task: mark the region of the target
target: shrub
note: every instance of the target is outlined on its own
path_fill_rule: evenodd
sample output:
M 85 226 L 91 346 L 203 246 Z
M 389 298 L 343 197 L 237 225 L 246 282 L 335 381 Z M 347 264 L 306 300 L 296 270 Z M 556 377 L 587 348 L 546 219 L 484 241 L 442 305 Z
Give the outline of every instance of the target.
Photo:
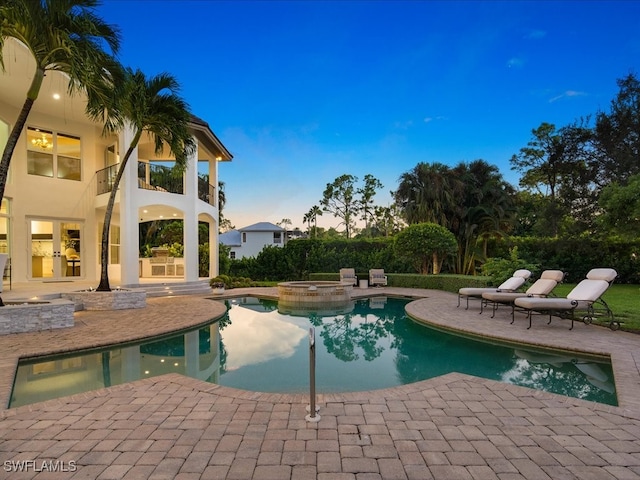
M 538 270 L 538 265 L 534 264 L 528 263 L 518 257 L 518 248 L 514 247 L 509 252 L 509 258 L 492 258 L 486 261 L 482 268 L 484 274 L 489 277 L 494 285 L 498 285 L 502 283 L 512 276 L 514 272 L 519 269 L 526 269 L 532 271 L 532 273 Z

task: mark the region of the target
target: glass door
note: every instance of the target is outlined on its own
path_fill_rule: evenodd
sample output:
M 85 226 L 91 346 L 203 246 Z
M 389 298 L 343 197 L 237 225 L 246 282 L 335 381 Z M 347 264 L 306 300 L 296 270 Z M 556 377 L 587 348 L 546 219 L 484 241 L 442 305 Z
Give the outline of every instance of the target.
M 35 219 L 30 221 L 31 271 L 31 278 L 36 279 L 60 280 L 69 277 L 82 277 L 81 246 L 81 237 L 82 231 L 81 224 L 59 220 L 41 220 Z

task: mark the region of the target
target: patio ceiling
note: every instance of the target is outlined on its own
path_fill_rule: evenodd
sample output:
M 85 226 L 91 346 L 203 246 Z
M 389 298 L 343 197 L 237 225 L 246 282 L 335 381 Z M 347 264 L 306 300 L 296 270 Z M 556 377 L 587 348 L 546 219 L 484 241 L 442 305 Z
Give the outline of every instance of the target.
M 2 51 L 4 60 L 4 71 L 0 71 L 0 89 L 3 101 L 20 110 L 24 103 L 35 72 L 36 64 L 29 50 L 21 43 L 9 37 L 5 43 Z M 68 96 L 67 92 L 68 86 L 68 78 L 65 74 L 55 71 L 48 71 L 44 78 L 39 95 L 33 106 L 33 110 L 70 121 L 85 123 L 90 123 L 85 114 L 86 101 L 83 95 Z M 54 95 L 60 95 L 57 100 Z

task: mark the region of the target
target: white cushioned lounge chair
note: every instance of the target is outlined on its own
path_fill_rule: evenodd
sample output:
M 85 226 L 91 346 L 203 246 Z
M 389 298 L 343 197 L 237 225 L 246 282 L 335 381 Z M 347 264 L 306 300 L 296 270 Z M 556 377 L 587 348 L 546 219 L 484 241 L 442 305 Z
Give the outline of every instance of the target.
M 516 270 L 511 277 L 497 287 L 466 287 L 459 289 L 458 296 L 458 302 L 457 307 L 459 307 L 461 298 L 466 298 L 466 309 L 468 309 L 469 303 L 469 298 L 482 298 L 483 293 L 494 292 L 513 292 L 522 286 L 531 275 L 531 271 L 524 269 Z
M 571 329 L 573 328 L 576 317 L 576 312 L 583 312 L 582 321 L 586 324 L 590 324 L 595 316 L 602 315 L 608 317 L 611 330 L 617 330 L 621 324 L 614 319 L 613 313 L 606 303 L 601 297 L 617 276 L 617 272 L 610 268 L 597 268 L 589 271 L 585 279 L 573 288 L 565 298 L 547 298 L 525 297 L 516 298 L 514 302 L 516 310 L 526 313 L 529 323 L 528 328 L 531 328 L 533 314 L 548 315 L 550 324 L 553 316 L 571 320 Z
M 384 272 L 384 269 L 369 269 L 369 286 L 387 286 L 387 277 Z
M 341 269 L 340 270 L 340 282 L 353 285 L 357 285 L 357 277 L 355 273 L 355 269 L 353 268 L 343 268 Z
M 549 296 L 558 283 L 562 282 L 565 274 L 559 270 L 544 270 L 539 279 L 535 282 L 524 292 L 486 292 L 482 294 L 481 313 L 485 305 L 491 304 L 493 309 L 491 318 L 494 318 L 498 306 L 502 304 L 511 306 L 512 323 L 513 323 L 515 306 L 514 302 L 516 298 L 525 297 L 532 297 L 543 298 Z

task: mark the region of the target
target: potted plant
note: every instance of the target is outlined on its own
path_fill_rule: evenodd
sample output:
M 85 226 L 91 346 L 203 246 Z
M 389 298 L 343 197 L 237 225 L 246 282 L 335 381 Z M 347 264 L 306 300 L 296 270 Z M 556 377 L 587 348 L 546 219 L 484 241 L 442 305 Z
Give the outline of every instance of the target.
M 211 282 L 211 286 L 214 294 L 220 294 L 224 293 L 225 289 L 225 285 L 223 282 L 215 281 L 216 282 Z

